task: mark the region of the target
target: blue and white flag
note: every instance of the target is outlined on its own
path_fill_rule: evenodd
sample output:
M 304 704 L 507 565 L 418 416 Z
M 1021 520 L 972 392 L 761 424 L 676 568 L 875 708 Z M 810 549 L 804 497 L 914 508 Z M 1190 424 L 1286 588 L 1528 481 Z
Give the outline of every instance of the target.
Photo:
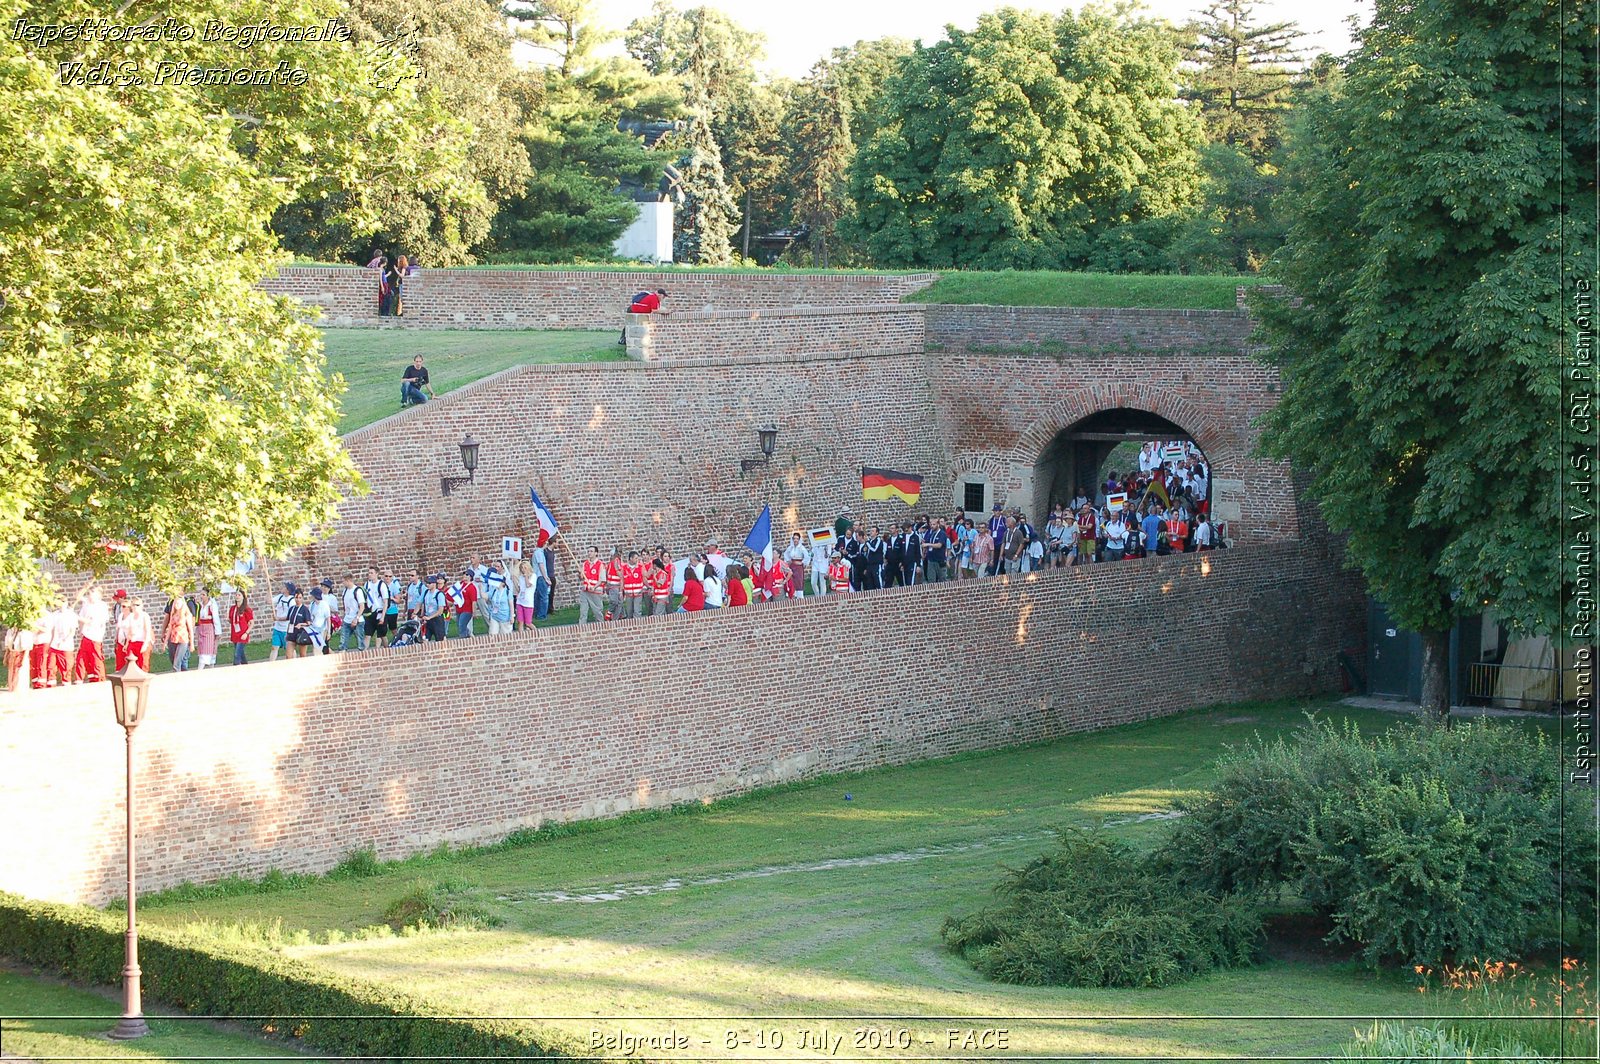
M 772 543 L 770 505 L 763 508 L 744 544 L 747 549 L 761 554 L 769 564 L 772 560 Z

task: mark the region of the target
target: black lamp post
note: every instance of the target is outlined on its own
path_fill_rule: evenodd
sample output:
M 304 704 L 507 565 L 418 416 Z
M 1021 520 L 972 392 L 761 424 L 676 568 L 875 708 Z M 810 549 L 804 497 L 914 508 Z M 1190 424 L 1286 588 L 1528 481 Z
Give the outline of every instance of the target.
M 741 460 L 741 473 L 747 473 L 753 469 L 770 464 L 771 457 L 774 452 L 778 429 L 774 427 L 765 427 L 757 430 L 760 449 L 763 457 L 758 459 L 750 458 Z
M 468 475 L 464 477 L 441 477 L 442 495 L 448 497 L 454 488 L 473 481 L 477 464 L 479 444 L 468 433 L 459 444 L 460 459 Z
M 137 1038 L 150 1033 L 142 1012 L 141 971 L 139 965 L 135 906 L 136 900 L 135 864 L 136 824 L 135 783 L 133 748 L 134 731 L 143 719 L 147 707 L 150 676 L 136 661 L 130 661 L 123 670 L 109 677 L 117 723 L 124 728 L 126 743 L 126 896 L 127 926 L 125 936 L 125 965 L 123 970 L 124 1012 L 109 1037 L 121 1040 Z

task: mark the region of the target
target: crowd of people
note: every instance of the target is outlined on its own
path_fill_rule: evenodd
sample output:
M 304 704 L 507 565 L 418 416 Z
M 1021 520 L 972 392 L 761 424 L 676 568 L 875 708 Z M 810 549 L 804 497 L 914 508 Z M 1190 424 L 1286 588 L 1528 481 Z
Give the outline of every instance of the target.
M 729 556 L 715 543 L 675 561 L 662 544 L 648 551 L 591 547 L 577 566 L 578 623 L 737 607 L 790 598 L 841 594 L 1211 549 L 1224 544 L 1209 515 L 1209 470 L 1193 445 L 1150 443 L 1141 452 L 1138 470 L 1111 474 L 1090 493 L 1080 486 L 1071 500 L 1052 507 L 1043 526 L 1032 524 L 1021 509 L 996 505 L 986 518 L 956 509 L 949 518 L 924 514 L 893 526 L 861 526 L 848 507 L 835 520 L 831 536 L 793 532 L 786 545 Z M 491 636 L 529 629 L 549 615 L 557 570 L 551 545 L 539 545 L 524 559 L 473 559 L 456 577 L 416 570 L 407 580 L 395 568 L 372 568 L 304 586 L 286 581 L 272 597 L 266 618 L 270 660 L 471 637 L 480 617 Z M 134 660 L 148 670 L 153 652 L 163 651 L 173 671 L 213 667 L 222 643 L 232 643 L 232 663 L 243 664 L 258 627 L 249 594 L 234 590 L 226 603 L 205 591 L 169 598 L 157 616 L 138 597 L 118 589 L 109 600 L 92 580 L 71 601 L 60 597 L 33 625 L 9 630 L 4 641 L 9 690 L 98 682 L 105 677 L 104 642 L 111 635 L 116 669 Z

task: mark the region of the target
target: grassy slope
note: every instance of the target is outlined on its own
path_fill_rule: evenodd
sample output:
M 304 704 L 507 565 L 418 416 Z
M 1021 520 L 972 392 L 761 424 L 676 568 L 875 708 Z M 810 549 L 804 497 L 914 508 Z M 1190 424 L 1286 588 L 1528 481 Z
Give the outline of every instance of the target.
M 402 373 L 415 354 L 424 354 L 435 393 L 441 394 L 518 364 L 617 360 L 625 357 L 614 332 L 567 330 L 532 331 L 385 329 L 326 329 L 324 335 L 329 370 L 344 375 L 348 389 L 343 398 L 343 415 L 338 428 L 342 434 L 399 411 L 399 386 Z
M 132 1042 L 109 1041 L 105 1036 L 121 1013 L 121 996 L 81 989 L 52 980 L 37 978 L 12 970 L 0 969 L 0 1016 L 93 1017 L 89 1019 L 5 1019 L 3 1026 L 3 1050 L 8 1054 L 38 1059 L 159 1061 L 172 1060 L 322 1059 L 302 1055 L 288 1045 L 233 1032 L 211 1022 L 146 1015 L 152 1035 Z
M 1258 277 L 1110 274 L 1043 271 L 956 271 L 942 273 L 935 284 L 907 297 L 911 302 L 1032 306 L 1062 306 L 1118 308 L 1235 309 L 1237 286 L 1266 283 Z
M 938 942 L 943 917 L 982 904 L 1001 864 L 1014 865 L 1045 849 L 1051 827 L 1159 811 L 1207 785 L 1210 761 L 1228 743 L 1293 728 L 1305 707 L 1287 703 L 1219 709 L 1025 748 L 867 773 L 731 802 L 698 815 L 607 825 L 579 835 L 284 892 L 146 906 L 143 919 L 166 923 L 281 923 L 283 931 L 353 929 L 378 922 L 384 906 L 417 878 L 468 882 L 506 921 L 498 930 L 290 947 L 301 958 L 364 978 L 401 984 L 440 1005 L 476 1013 L 560 1016 L 939 1015 L 1128 1015 L 1127 1021 L 1009 1020 L 1013 1052 L 1186 1054 L 1198 1051 L 1273 1054 L 1323 1052 L 1347 1038 L 1356 1021 L 1160 1021 L 1147 1015 L 1407 1014 L 1416 995 L 1407 982 L 1338 964 L 1280 960 L 1158 991 L 1102 991 L 1015 987 L 988 983 Z M 821 860 L 901 853 L 923 847 L 957 848 L 925 859 L 747 877 L 596 904 L 548 903 L 531 892 L 645 884 Z M 678 1026 L 715 1041 L 734 1024 L 693 1020 Z M 1331 707 L 1376 729 L 1394 722 L 1394 715 Z M 1149 840 L 1159 826 L 1129 823 L 1113 830 Z M 931 1038 L 944 1022 L 911 1025 Z M 916 1052 L 944 1051 L 919 1042 Z

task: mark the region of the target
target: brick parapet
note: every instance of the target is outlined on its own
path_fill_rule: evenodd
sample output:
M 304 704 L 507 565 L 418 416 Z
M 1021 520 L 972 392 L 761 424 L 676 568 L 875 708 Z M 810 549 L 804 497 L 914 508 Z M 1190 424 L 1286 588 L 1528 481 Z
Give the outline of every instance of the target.
M 918 354 L 926 348 L 922 307 L 898 304 L 873 304 L 850 307 L 785 307 L 754 310 L 635 316 L 626 329 L 628 355 L 640 361 L 735 364 L 754 361 L 791 362 L 828 358 Z
M 1004 354 L 1043 352 L 1137 354 L 1146 356 L 1238 354 L 1247 351 L 1254 320 L 1242 310 L 1042 307 L 926 304 L 927 340 L 930 350 Z
M 642 289 L 667 288 L 669 309 L 688 312 L 753 309 L 788 305 L 835 306 L 892 302 L 934 282 L 935 274 L 819 273 L 712 273 L 578 270 L 487 269 L 424 269 L 406 280 L 403 317 L 378 317 L 375 273 L 359 267 L 288 266 L 261 283 L 263 291 L 295 298 L 320 309 L 323 326 L 443 329 L 620 329 L 631 295 Z
M 1282 542 L 1226 551 L 977 581 L 302 661 L 235 669 L 156 677 L 136 746 L 140 791 L 141 883 L 146 890 L 270 870 L 323 872 L 357 847 L 390 859 L 448 843 L 486 842 L 521 827 L 735 793 L 757 785 L 1031 741 L 1168 714 L 1196 704 L 1306 694 L 1337 684 L 1337 652 L 1360 641 L 1360 589 L 1325 548 Z M 0 865 L 0 888 L 42 898 L 103 904 L 120 891 L 123 745 L 100 686 L 37 693 L 0 702 L 0 814 L 12 859 Z M 1150 661 L 1182 661 L 1182 684 L 1149 684 Z M 893 633 L 894 653 L 867 653 L 886 633 Z M 774 647 L 797 669 L 771 669 Z

